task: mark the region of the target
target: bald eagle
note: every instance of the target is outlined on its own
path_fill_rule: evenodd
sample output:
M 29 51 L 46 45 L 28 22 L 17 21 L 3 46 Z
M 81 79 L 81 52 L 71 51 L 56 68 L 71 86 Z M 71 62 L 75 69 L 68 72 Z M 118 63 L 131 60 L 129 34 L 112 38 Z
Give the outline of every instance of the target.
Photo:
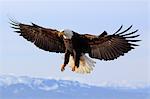
M 46 51 L 60 53 L 65 53 L 64 58 L 64 62 L 62 66 L 61 67 L 61 71 L 64 71 L 67 64 L 72 68 L 72 71 L 79 73 L 90 73 L 93 69 L 95 62 L 91 58 L 108 61 L 108 60 L 112 60 L 116 59 L 120 56 L 122 56 L 126 53 L 127 53 L 132 49 L 134 49 L 134 46 L 138 46 L 138 45 L 131 42 L 136 42 L 141 41 L 132 39 L 135 38 L 139 36 L 140 35 L 131 35 L 137 32 L 138 30 L 133 31 L 128 33 L 125 32 L 127 32 L 131 29 L 132 25 L 124 31 L 120 32 L 123 26 L 120 27 L 116 32 L 111 35 L 108 35 L 106 31 L 105 31 L 99 35 L 98 36 L 89 34 L 80 34 L 74 31 L 67 29 L 62 30 L 64 31 L 59 31 L 55 29 L 47 28 L 42 27 L 33 23 L 30 25 L 25 24 L 11 20 L 10 24 L 12 25 L 12 28 L 16 29 L 16 31 L 14 31 L 18 33 L 27 40 L 31 42 L 36 46 Z M 88 53 L 89 57 L 87 55 Z

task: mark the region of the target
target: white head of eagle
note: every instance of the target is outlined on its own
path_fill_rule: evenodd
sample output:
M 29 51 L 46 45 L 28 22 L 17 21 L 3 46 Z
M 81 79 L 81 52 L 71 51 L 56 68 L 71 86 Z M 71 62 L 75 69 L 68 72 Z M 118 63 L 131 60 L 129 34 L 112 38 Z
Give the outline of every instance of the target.
M 71 39 L 73 35 L 73 31 L 69 29 L 64 29 L 62 32 L 64 33 L 63 37 L 65 38 L 63 39 Z
M 61 31 L 55 30 L 57 29 L 46 28 L 39 26 L 33 23 L 30 25 L 21 23 L 11 20 L 10 24 L 12 25 L 12 28 L 16 29 L 15 33 L 16 32 L 29 41 L 35 44 L 35 46 L 46 51 L 60 53 L 65 53 L 64 63 L 61 68 L 61 71 L 64 71 L 67 64 L 72 66 L 72 71 L 74 71 L 78 73 L 90 73 L 93 69 L 95 62 L 90 58 L 93 58 L 106 61 L 111 60 L 117 59 L 119 56 L 123 56 L 126 52 L 127 53 L 136 46 L 138 46 L 135 42 L 141 41 L 139 40 L 134 39 L 140 35 L 134 35 L 138 30 L 133 31 L 128 33 L 126 32 L 131 29 L 132 25 L 128 28 L 123 31 L 121 31 L 121 30 L 123 26 L 120 27 L 116 32 L 111 35 L 108 35 L 106 31 L 97 36 L 96 35 L 86 34 L 80 34 L 68 29 Z M 89 56 L 89 57 L 85 55 L 86 54 L 90 55 Z

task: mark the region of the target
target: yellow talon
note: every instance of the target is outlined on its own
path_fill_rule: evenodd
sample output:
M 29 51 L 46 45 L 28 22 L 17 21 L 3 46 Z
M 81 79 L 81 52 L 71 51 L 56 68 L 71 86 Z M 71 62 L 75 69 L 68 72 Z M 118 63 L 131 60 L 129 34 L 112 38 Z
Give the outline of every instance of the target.
M 61 67 L 61 68 L 62 73 L 65 69 L 65 67 L 64 63 Z
M 77 66 L 73 66 L 72 71 L 74 72 L 78 67 Z

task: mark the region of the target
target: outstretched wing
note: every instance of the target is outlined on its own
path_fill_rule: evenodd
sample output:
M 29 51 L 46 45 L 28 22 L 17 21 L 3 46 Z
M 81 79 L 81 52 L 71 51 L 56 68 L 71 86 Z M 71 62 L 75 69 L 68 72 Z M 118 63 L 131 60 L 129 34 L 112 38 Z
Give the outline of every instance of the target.
M 138 46 L 138 45 L 131 43 L 133 42 L 137 42 L 141 40 L 133 40 L 133 38 L 135 38 L 139 36 L 140 35 L 133 35 L 135 36 L 131 35 L 135 33 L 139 30 L 132 31 L 134 32 L 126 33 L 130 28 L 131 30 L 132 24 L 129 28 L 121 32 L 119 31 L 121 30 L 123 26 L 120 27 L 115 33 L 111 35 L 107 35 L 107 32 L 105 31 L 100 35 L 98 36 L 86 34 L 84 36 L 85 39 L 88 39 L 88 44 L 90 49 L 89 50 L 89 55 L 90 57 L 102 60 L 113 60 L 119 57 L 119 56 L 123 56 L 126 53 L 132 49 L 134 49 L 134 46 Z
M 12 20 L 11 20 L 10 24 L 13 26 L 11 27 L 17 30 L 15 32 L 19 33 L 20 35 L 21 36 L 28 40 L 29 41 L 33 43 L 38 47 L 41 49 L 45 50 L 46 51 L 59 53 L 63 53 L 65 52 L 65 48 L 64 44 L 63 37 L 60 32 L 54 29 L 52 29 L 44 28 L 33 23 L 32 24 L 32 25 L 23 24 L 18 22 L 16 22 Z

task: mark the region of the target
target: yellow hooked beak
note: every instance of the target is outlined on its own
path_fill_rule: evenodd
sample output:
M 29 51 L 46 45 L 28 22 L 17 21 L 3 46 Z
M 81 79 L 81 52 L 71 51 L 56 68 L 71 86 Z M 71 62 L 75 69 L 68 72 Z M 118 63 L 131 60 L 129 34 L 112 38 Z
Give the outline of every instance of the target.
M 64 35 L 64 31 L 60 32 L 59 33 L 59 34 L 57 35 L 62 36 Z

